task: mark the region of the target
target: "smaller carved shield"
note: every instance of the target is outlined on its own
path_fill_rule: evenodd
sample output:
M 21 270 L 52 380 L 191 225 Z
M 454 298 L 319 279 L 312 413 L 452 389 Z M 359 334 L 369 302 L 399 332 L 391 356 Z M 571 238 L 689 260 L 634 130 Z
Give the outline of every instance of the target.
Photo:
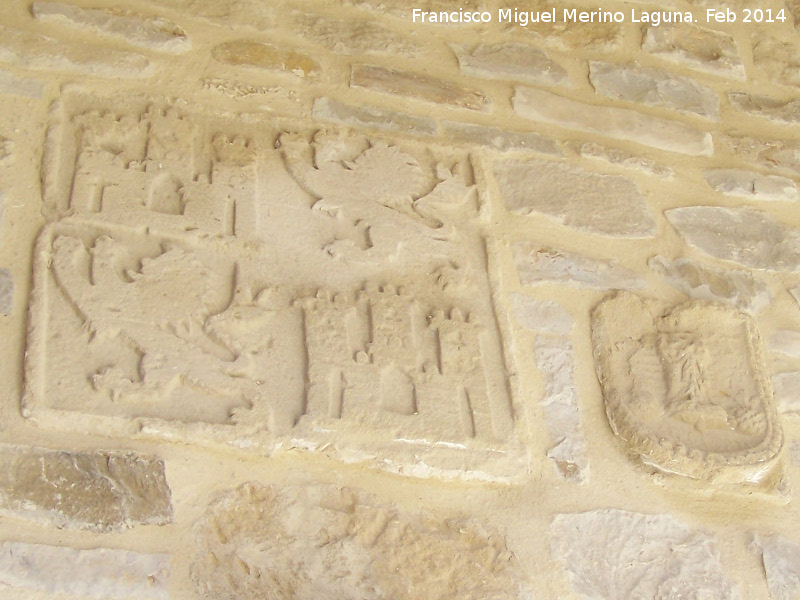
M 694 478 L 724 482 L 757 482 L 763 479 L 777 461 L 783 444 L 783 436 L 777 419 L 772 390 L 763 362 L 760 338 L 751 318 L 735 309 L 694 300 L 673 308 L 660 301 L 643 299 L 631 293 L 621 292 L 608 297 L 595 308 L 592 317 L 592 334 L 596 371 L 603 390 L 608 418 L 615 433 L 645 462 L 661 470 Z

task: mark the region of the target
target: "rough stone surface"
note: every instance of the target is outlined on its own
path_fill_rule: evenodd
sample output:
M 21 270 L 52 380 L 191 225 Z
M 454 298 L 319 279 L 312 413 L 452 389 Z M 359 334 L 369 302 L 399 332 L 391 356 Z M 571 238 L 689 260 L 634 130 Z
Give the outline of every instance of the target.
M 726 33 L 704 29 L 686 24 L 664 24 L 647 28 L 642 45 L 643 50 L 666 60 L 701 71 L 737 79 L 745 79 L 745 70 L 741 60 L 733 37 Z
M 4 542 L 0 547 L 0 584 L 32 591 L 56 594 L 59 599 L 63 597 L 76 598 L 166 600 L 170 597 L 167 588 L 169 576 L 169 556 L 165 554 L 145 554 L 128 551 L 102 548 L 82 550 L 72 548 L 19 542 Z
M 172 522 L 171 494 L 165 478 L 164 463 L 160 460 L 128 453 L 96 452 L 72 453 L 17 447 L 0 448 L 0 509 L 16 516 L 38 520 L 61 527 L 76 527 L 104 531 L 144 524 L 160 525 Z
M 446 105 L 480 111 L 488 111 L 490 107 L 490 100 L 477 91 L 465 88 L 453 83 L 441 80 L 430 76 L 376 66 L 364 65 L 353 66 L 350 83 L 350 87 L 367 89 L 384 93 L 402 96 L 433 103 Z
M 532 120 L 553 124 L 570 129 L 599 134 L 618 139 L 631 141 L 656 148 L 691 155 L 709 155 L 712 151 L 712 143 L 710 134 L 702 132 L 678 122 L 644 115 L 633 110 L 580 103 L 567 98 L 532 88 L 518 87 L 513 98 L 513 106 L 518 115 Z
M 433 119 L 409 115 L 377 107 L 354 106 L 342 103 L 331 98 L 319 98 L 313 104 L 313 116 L 320 120 L 354 126 L 382 130 L 395 130 L 410 134 L 428 136 L 436 134 L 437 124 Z
M 543 214 L 566 226 L 603 235 L 638 238 L 655 235 L 655 223 L 643 194 L 633 181 L 621 176 L 597 174 L 560 163 L 534 160 L 523 162 L 509 160 L 495 163 L 494 173 L 507 209 L 520 214 Z
M 185 32 L 175 24 L 163 18 L 147 18 L 122 10 L 82 8 L 74 5 L 57 2 L 34 2 L 31 6 L 31 12 L 37 20 L 67 25 L 120 39 L 132 45 L 153 50 L 172 53 L 179 53 L 187 51 L 191 48 L 191 43 Z
M 564 85 L 569 83 L 569 77 L 565 69 L 549 58 L 545 52 L 527 45 L 515 43 L 507 43 L 496 45 L 480 45 L 471 50 L 463 46 L 453 46 L 458 59 L 461 71 L 465 75 L 490 79 L 505 79 L 543 85 Z
M 619 149 L 611 148 L 592 142 L 566 142 L 565 146 L 584 158 L 601 161 L 614 165 L 620 166 L 664 179 L 672 179 L 674 175 L 674 169 L 658 164 L 654 161 Z
M 362 599 L 405 598 L 420 600 L 447 598 L 512 600 L 518 598 L 518 579 L 516 563 L 500 535 L 490 529 L 462 518 L 440 521 L 426 514 L 408 514 L 391 505 L 384 505 L 359 490 L 328 485 L 290 486 L 265 486 L 256 483 L 244 485 L 220 498 L 195 528 L 198 551 L 190 574 L 199 594 L 212 599 L 260 600 L 266 598 L 357 598 Z
M 783 329 L 777 331 L 770 337 L 769 344 L 769 350 L 788 356 L 795 358 L 800 358 L 800 331 Z
M 137 78 L 149 76 L 152 72 L 152 66 L 148 59 L 138 54 L 123 52 L 106 47 L 73 44 L 30 32 L 0 27 L 0 61 L 21 68 L 40 70 L 66 71 L 75 73 L 105 77 Z
M 35 98 L 41 97 L 44 89 L 44 82 L 36 79 L 20 77 L 4 69 L 0 69 L 0 93 L 24 97 Z
M 768 305 L 772 298 L 769 288 L 765 283 L 754 278 L 748 271 L 729 269 L 724 270 L 707 267 L 689 258 L 680 258 L 672 260 L 657 255 L 648 262 L 650 268 L 666 279 L 668 283 L 690 297 L 724 303 L 753 314 Z
M 510 131 L 506 129 L 449 121 L 441 121 L 442 132 L 450 138 L 464 143 L 488 146 L 501 151 L 515 151 L 522 150 L 555 156 L 564 156 L 555 141 L 535 133 L 527 132 Z
M 704 172 L 704 176 L 709 185 L 716 190 L 726 195 L 748 198 L 760 201 L 796 201 L 798 196 L 796 185 L 792 180 L 785 177 L 765 175 L 752 171 L 740 169 L 712 169 Z
M 750 115 L 783 124 L 800 124 L 800 100 L 779 101 L 773 98 L 741 92 L 732 92 L 727 95 L 731 106 Z
M 585 440 L 581 426 L 578 396 L 573 374 L 575 361 L 572 343 L 568 336 L 537 335 L 534 346 L 537 367 L 544 378 L 544 394 L 541 403 L 545 423 L 551 435 L 552 445 L 547 451 L 547 456 L 554 464 L 560 476 L 567 480 L 578 483 L 587 482 L 589 475 L 589 464 Z
M 721 148 L 737 158 L 758 167 L 771 170 L 777 170 L 795 176 L 800 176 L 800 143 L 791 140 L 771 139 L 759 139 L 747 136 L 737 135 L 726 136 L 721 134 L 715 138 Z
M 13 307 L 13 294 L 14 288 L 13 281 L 13 277 L 10 271 L 4 268 L 0 268 L 0 315 L 10 315 Z
M 665 212 L 666 217 L 688 244 L 713 257 L 734 262 L 750 268 L 783 271 L 800 271 L 800 233 L 765 213 L 747 208 L 735 209 L 709 206 L 674 208 Z
M 767 536 L 755 535 L 755 545 L 761 550 L 761 554 L 770 594 L 772 600 L 796 600 L 800 592 L 800 544 L 785 537 L 778 535 Z
M 293 17 L 293 30 L 298 38 L 312 41 L 334 52 L 345 55 L 360 54 L 383 54 L 416 57 L 422 53 L 421 47 L 409 37 L 402 36 L 370 19 L 364 20 L 348 18 L 341 19 L 325 18 L 304 12 L 294 12 Z
M 620 65 L 596 61 L 590 61 L 590 81 L 596 92 L 607 97 L 646 105 L 666 108 L 689 114 L 693 114 L 717 120 L 719 99 L 713 90 L 689 78 L 675 75 L 660 69 L 630 65 Z
M 681 600 L 685 598 L 714 598 L 720 600 L 735 600 L 739 596 L 724 570 L 713 538 L 706 534 L 692 530 L 668 514 L 651 515 L 608 509 L 584 513 L 557 515 L 550 528 L 552 553 L 564 565 L 573 590 L 583 598 L 610 600 L 625 600 L 633 598 L 657 598 L 661 600 Z
M 800 49 L 796 45 L 771 38 L 763 38 L 753 45 L 753 61 L 757 74 L 765 79 L 782 83 L 787 85 L 800 86 Z
M 557 250 L 526 242 L 519 242 L 513 245 L 514 258 L 520 281 L 523 285 L 536 285 L 542 283 L 557 283 L 574 287 L 593 289 L 639 289 L 646 286 L 645 280 L 636 273 L 620 266 L 615 262 L 590 258 L 562 250 Z
M 775 399 L 778 411 L 782 413 L 793 412 L 800 412 L 800 371 L 793 371 L 775 374 L 772 378 L 772 381 L 775 395 Z
M 760 482 L 777 469 L 783 438 L 763 360 L 760 337 L 751 318 L 735 309 L 693 300 L 673 308 L 659 300 L 643 299 L 627 291 L 609 295 L 592 312 L 592 340 L 597 374 L 602 388 L 611 427 L 630 452 L 644 463 L 662 471 L 702 480 L 728 484 Z M 716 359 L 725 355 L 725 362 Z
M 236 66 L 243 66 L 288 72 L 303 77 L 319 71 L 320 66 L 314 59 L 307 55 L 260 41 L 243 39 L 228 42 L 219 45 L 212 49 L 212 55 L 214 59 L 224 64 Z
M 536 332 L 560 336 L 568 336 L 574 324 L 573 320 L 561 305 L 552 301 L 538 300 L 526 295 L 514 293 L 509 298 L 515 319 L 522 327 Z

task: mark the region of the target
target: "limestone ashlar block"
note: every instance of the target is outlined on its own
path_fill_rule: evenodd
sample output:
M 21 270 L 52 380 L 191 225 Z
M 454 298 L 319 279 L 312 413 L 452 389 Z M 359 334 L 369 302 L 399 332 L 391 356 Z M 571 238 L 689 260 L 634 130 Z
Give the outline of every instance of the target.
M 147 58 L 139 54 L 121 51 L 104 46 L 84 44 L 76 44 L 22 30 L 0 27 L 0 62 L 21 68 L 49 71 L 61 71 L 108 78 L 139 78 L 151 76 L 154 67 Z
M 796 125 L 800 124 L 800 100 L 788 100 L 784 101 L 764 96 L 742 92 L 731 92 L 727 95 L 731 106 L 751 116 L 782 124 Z
M 118 530 L 138 525 L 163 525 L 172 522 L 171 492 L 166 480 L 164 463 L 161 459 L 129 453 L 97 451 L 77 452 L 62 452 L 33 448 L 7 446 L 0 449 L 0 510 L 16 517 L 32 519 L 60 527 L 82 528 L 97 531 Z
M 111 599 L 134 598 L 145 600 L 167 600 L 170 562 L 167 554 L 148 554 L 104 548 L 84 549 L 18 542 L 4 542 L 0 547 L 0 583 L 11 588 L 51 594 L 55 597 Z
M 352 69 L 350 87 L 363 89 L 400 96 L 416 100 L 484 112 L 489 112 L 491 105 L 490 100 L 479 92 L 454 83 L 426 75 L 371 65 L 354 65 Z
M 619 292 L 604 299 L 592 312 L 592 338 L 596 370 L 603 391 L 608 419 L 613 430 L 628 452 L 646 465 L 661 471 L 718 484 L 755 484 L 770 481 L 769 475 L 777 470 L 783 442 L 783 436 L 774 404 L 772 387 L 764 365 L 761 339 L 751 318 L 736 309 L 694 300 L 672 308 L 663 301 L 644 299 L 630 292 Z
M 541 90 L 523 87 L 518 87 L 513 98 L 513 107 L 518 115 L 525 118 L 583 132 L 594 133 L 621 140 L 625 140 L 668 151 L 696 156 L 712 154 L 713 148 L 710 134 L 695 129 L 679 122 L 650 116 L 628 109 L 587 104 Z
M 609 236 L 635 238 L 645 238 L 655 235 L 655 222 L 644 195 L 634 181 L 620 175 L 602 175 L 554 161 L 532 160 L 524 161 L 507 160 L 495 162 L 494 174 L 507 210 L 522 215 L 541 214 L 562 225 L 579 230 Z
M 212 57 L 220 63 L 233 66 L 242 66 L 290 73 L 303 77 L 318 72 L 320 67 L 317 61 L 311 57 L 302 53 L 257 40 L 240 39 L 227 42 L 214 47 L 212 51 Z
M 759 201 L 796 201 L 798 196 L 796 185 L 790 178 L 772 175 L 764 175 L 757 172 L 741 169 L 713 169 L 704 171 L 703 175 L 710 186 L 724 195 L 748 198 Z
M 748 208 L 730 208 L 710 206 L 695 206 L 672 209 L 665 212 L 666 218 L 689 245 L 711 256 L 752 268 L 776 271 L 800 271 L 800 233 L 766 213 Z
M 161 17 L 151 18 L 129 12 L 95 8 L 84 8 L 71 4 L 56 2 L 34 2 L 31 6 L 32 15 L 39 21 L 50 22 L 89 31 L 101 35 L 123 40 L 131 45 L 147 49 L 175 54 L 185 52 L 191 49 L 191 41 L 182 29 L 173 23 Z
M 678 600 L 688 597 L 706 597 L 721 600 L 734 600 L 740 596 L 722 565 L 714 538 L 709 534 L 691 529 L 670 514 L 644 514 L 612 509 L 556 516 L 550 528 L 552 554 L 563 566 L 573 590 L 582 598 L 602 598 L 606 600 L 627 600 L 633 598 L 657 598 L 665 600 Z
M 621 65 L 597 61 L 590 61 L 590 81 L 596 92 L 610 98 L 651 106 L 669 109 L 688 114 L 692 114 L 715 120 L 718 118 L 718 96 L 713 90 L 687 77 L 675 75 L 663 70 L 629 64 Z
M 644 51 L 673 63 L 700 71 L 735 79 L 745 79 L 745 70 L 740 58 L 736 44 L 732 36 L 726 33 L 710 30 L 682 23 L 680 24 L 662 24 L 658 26 L 651 26 L 646 29 L 642 45 Z
M 437 133 L 437 122 L 431 118 L 415 116 L 377 107 L 349 105 L 328 97 L 323 97 L 315 100 L 312 114 L 315 119 L 354 127 L 378 130 L 392 130 L 413 135 L 424 136 L 431 136 Z
M 569 85 L 569 77 L 566 70 L 543 51 L 528 45 L 516 43 L 505 43 L 494 45 L 480 45 L 472 49 L 454 44 L 453 49 L 458 59 L 461 71 L 464 75 L 488 79 L 512 80 L 541 85 Z

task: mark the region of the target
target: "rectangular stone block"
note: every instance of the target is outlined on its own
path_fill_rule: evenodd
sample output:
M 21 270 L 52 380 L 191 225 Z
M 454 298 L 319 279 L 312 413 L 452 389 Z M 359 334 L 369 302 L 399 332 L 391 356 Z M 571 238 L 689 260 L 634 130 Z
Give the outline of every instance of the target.
M 175 24 L 163 18 L 150 18 L 126 12 L 94 8 L 84 8 L 66 3 L 36 1 L 31 6 L 31 11 L 35 19 L 45 22 L 50 22 L 89 31 L 93 33 L 123 40 L 132 45 L 152 50 L 173 53 L 187 52 L 191 47 L 191 43 L 185 32 Z
M 741 92 L 732 92 L 727 95 L 731 106 L 752 116 L 765 119 L 777 123 L 795 125 L 800 124 L 800 100 L 781 101 L 773 98 Z
M 659 164 L 652 160 L 626 151 L 608 147 L 592 142 L 566 142 L 565 146 L 583 158 L 601 161 L 609 164 L 616 165 L 668 180 L 674 178 L 674 170 L 669 167 Z
M 414 135 L 430 136 L 437 134 L 437 122 L 431 118 L 414 116 L 376 107 L 354 106 L 342 103 L 331 98 L 324 97 L 316 99 L 313 106 L 313 117 L 320 120 L 357 127 L 381 130 L 393 130 Z
M 214 47 L 211 52 L 213 58 L 220 63 L 233 66 L 241 66 L 289 73 L 303 77 L 319 72 L 320 66 L 317 61 L 310 56 L 286 47 L 282 47 L 251 39 L 239 39 L 223 43 Z
M 689 114 L 693 114 L 717 120 L 719 99 L 713 90 L 689 78 L 675 75 L 663 70 L 629 64 L 621 65 L 596 61 L 590 61 L 590 81 L 596 92 L 610 98 L 670 109 Z
M 41 521 L 59 527 L 76 527 L 100 531 L 117 530 L 137 525 L 161 525 L 172 522 L 171 493 L 166 480 L 163 460 L 122 452 L 59 452 L 35 448 L 0 446 L 0 510 L 18 517 Z
M 515 43 L 505 43 L 496 45 L 480 45 L 471 51 L 465 46 L 453 45 L 452 47 L 458 59 L 461 71 L 464 75 L 489 79 L 505 79 L 543 85 L 569 85 L 569 76 L 565 69 L 552 59 L 543 51 L 527 45 Z
M 153 72 L 152 65 L 147 58 L 139 54 L 124 52 L 105 46 L 96 46 L 85 44 L 74 44 L 26 31 L 0 27 L 0 62 L 22 68 L 38 70 L 64 71 L 101 77 L 140 78 L 150 76 Z
M 785 177 L 765 175 L 744 169 L 714 169 L 705 171 L 703 175 L 710 186 L 725 195 L 741 197 L 762 201 L 796 201 L 798 196 L 796 185 L 792 180 Z
M 646 287 L 646 281 L 635 272 L 619 266 L 616 262 L 596 259 L 561 250 L 554 249 L 527 242 L 517 242 L 512 246 L 515 263 L 520 281 L 524 285 L 535 285 L 543 283 L 556 283 L 573 287 L 592 289 L 640 289 Z
M 644 51 L 674 63 L 701 71 L 736 79 L 745 79 L 745 70 L 740 58 L 736 44 L 732 36 L 728 34 L 683 23 L 679 24 L 662 24 L 658 26 L 650 26 L 646 30 L 642 45 Z
M 506 160 L 495 163 L 494 173 L 507 209 L 522 215 L 540 214 L 568 227 L 602 235 L 638 238 L 654 236 L 655 232 L 655 222 L 643 194 L 632 180 L 616 175 L 602 175 L 557 162 L 533 160 L 523 161 Z
M 525 438 L 518 425 L 506 376 L 514 360 L 503 337 L 489 277 L 498 253 L 486 237 L 473 168 L 465 149 L 372 137 L 328 126 L 298 131 L 296 123 L 258 114 L 236 116 L 148 97 L 91 97 L 68 93 L 50 125 L 44 170 L 47 225 L 37 242 L 28 337 L 24 413 L 46 427 L 224 445 L 263 455 L 286 448 L 325 449 L 338 457 L 420 476 L 510 480 L 526 472 Z
M 564 156 L 556 141 L 532 132 L 521 132 L 498 128 L 450 121 L 441 121 L 442 132 L 449 139 L 454 141 L 491 147 L 501 151 L 511 151 L 524 150 L 554 156 Z
M 354 65 L 352 69 L 350 88 L 360 88 L 410 98 L 416 100 L 485 112 L 489 111 L 491 103 L 489 99 L 477 91 L 466 88 L 452 82 L 446 81 L 426 75 L 369 65 Z
M 739 135 L 720 135 L 715 138 L 721 150 L 740 160 L 757 167 L 786 173 L 795 176 L 800 176 L 800 142 L 776 138 L 762 139 Z
M 15 542 L 4 542 L 0 547 L 0 583 L 10 587 L 74 598 L 121 599 L 135 598 L 145 600 L 167 600 L 169 596 L 167 588 L 169 577 L 169 556 L 165 554 L 147 554 L 103 548 L 83 550 L 73 548 Z
M 395 55 L 413 58 L 424 54 L 424 46 L 419 39 L 403 35 L 394 30 L 382 25 L 374 19 L 343 18 L 339 19 L 324 17 L 307 12 L 296 11 L 292 13 L 290 28 L 299 39 L 314 42 L 336 53 L 347 55 L 372 54 Z
M 532 88 L 518 87 L 513 98 L 513 106 L 516 113 L 522 117 L 575 130 L 603 135 L 622 140 L 626 140 L 664 150 L 691 155 L 711 155 L 713 147 L 710 134 L 696 130 L 679 122 L 649 116 L 627 109 L 586 104 L 553 94 Z

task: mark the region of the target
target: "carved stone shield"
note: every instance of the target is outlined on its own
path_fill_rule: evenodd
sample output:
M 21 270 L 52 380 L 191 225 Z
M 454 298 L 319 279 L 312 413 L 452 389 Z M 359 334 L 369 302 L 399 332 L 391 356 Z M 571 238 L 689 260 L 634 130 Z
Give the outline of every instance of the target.
M 608 418 L 613 430 L 642 461 L 660 470 L 694 478 L 728 483 L 743 482 L 755 483 L 763 480 L 777 461 L 783 444 L 783 437 L 777 418 L 771 385 L 763 364 L 760 337 L 750 317 L 735 309 L 695 300 L 670 308 L 665 302 L 643 299 L 626 291 L 608 297 L 596 307 L 592 316 L 593 347 L 597 374 L 603 390 Z

